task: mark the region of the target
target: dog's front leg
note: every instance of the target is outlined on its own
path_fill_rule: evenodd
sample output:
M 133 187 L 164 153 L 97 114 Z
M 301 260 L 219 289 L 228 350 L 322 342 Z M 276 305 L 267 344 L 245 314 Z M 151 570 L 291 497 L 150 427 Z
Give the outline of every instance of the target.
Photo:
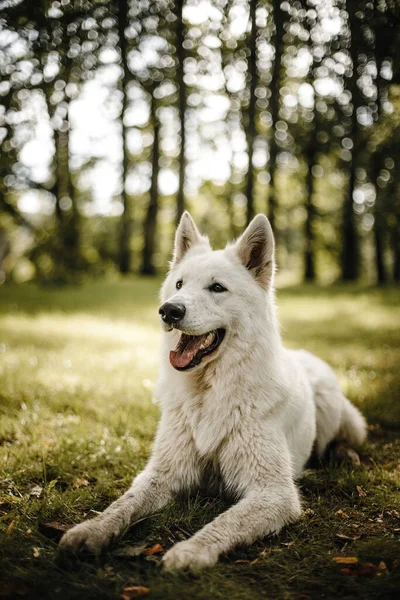
M 135 478 L 130 489 L 117 500 L 110 505 L 106 510 L 94 518 L 85 521 L 75 526 L 66 532 L 60 543 L 61 548 L 77 551 L 84 549 L 94 554 L 99 554 L 102 549 L 137 520 L 159 510 L 167 504 L 171 497 L 171 491 L 165 480 L 150 464 L 146 469 Z
M 247 480 L 242 499 L 235 505 L 220 515 L 189 539 L 173 546 L 165 555 L 163 561 L 164 567 L 169 570 L 188 569 L 195 571 L 215 564 L 221 554 L 225 553 L 239 545 L 249 545 L 257 539 L 273 533 L 278 533 L 283 526 L 298 519 L 301 511 L 298 491 L 292 478 L 290 457 L 284 447 L 271 448 L 273 460 L 262 461 L 259 456 L 244 446 L 235 454 L 231 454 L 235 459 L 234 468 L 238 483 Z
M 75 551 L 85 549 L 95 554 L 99 554 L 102 548 L 122 533 L 137 520 L 162 509 L 169 501 L 175 493 L 198 483 L 199 473 L 193 441 L 185 422 L 181 419 L 174 418 L 174 414 L 165 413 L 162 418 L 156 438 L 153 455 L 144 471 L 136 477 L 130 489 L 104 511 L 95 518 L 85 521 L 66 532 L 60 543 L 61 547 Z

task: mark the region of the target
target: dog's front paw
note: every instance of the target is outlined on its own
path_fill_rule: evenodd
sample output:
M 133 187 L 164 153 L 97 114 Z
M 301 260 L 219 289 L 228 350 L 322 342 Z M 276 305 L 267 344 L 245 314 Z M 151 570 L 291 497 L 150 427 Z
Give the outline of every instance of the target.
M 95 555 L 99 555 L 101 551 L 110 541 L 113 536 L 113 532 L 109 530 L 105 524 L 94 519 L 85 521 L 75 526 L 66 532 L 61 539 L 59 544 L 62 549 L 74 552 L 83 551 L 87 551 Z
M 210 567 L 216 564 L 219 556 L 209 548 L 193 540 L 187 540 L 178 543 L 169 550 L 165 555 L 162 562 L 164 569 L 172 571 L 182 570 L 199 571 L 205 568 Z

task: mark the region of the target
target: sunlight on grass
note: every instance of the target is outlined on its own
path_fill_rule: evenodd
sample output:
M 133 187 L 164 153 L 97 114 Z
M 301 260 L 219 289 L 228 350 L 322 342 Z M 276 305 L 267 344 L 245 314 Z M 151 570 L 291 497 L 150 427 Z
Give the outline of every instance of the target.
M 399 354 L 400 338 L 399 291 L 390 289 L 383 292 L 353 287 L 288 287 L 278 291 L 278 302 L 284 340 L 289 347 L 304 347 L 326 359 L 338 373 L 345 393 L 362 409 L 374 427 L 361 471 L 349 471 L 346 467 L 307 472 L 302 483 L 304 506 L 313 511 L 273 541 L 264 541 L 237 552 L 198 580 L 159 574 L 152 563 L 122 563 L 110 552 L 96 564 L 80 562 L 77 567 L 55 567 L 55 543 L 42 534 L 38 523 L 49 521 L 72 523 L 94 514 L 125 490 L 133 476 L 142 468 L 148 457 L 160 410 L 151 400 L 158 369 L 160 330 L 158 320 L 158 280 L 135 278 L 131 281 L 86 283 L 83 287 L 42 289 L 30 285 L 3 288 L 0 305 L 0 534 L 4 542 L 0 557 L 0 571 L 39 590 L 44 599 L 46 589 L 59 589 L 60 598 L 97 598 L 100 589 L 105 598 L 119 597 L 121 585 L 132 577 L 151 588 L 153 598 L 209 598 L 211 591 L 218 598 L 256 598 L 262 581 L 273 597 L 288 597 L 317 590 L 320 598 L 328 579 L 338 598 L 345 586 L 347 597 L 363 598 L 367 589 L 370 598 L 379 598 L 379 586 L 373 582 L 365 587 L 331 569 L 331 557 L 339 552 L 333 531 L 354 535 L 350 521 L 342 520 L 339 510 L 348 511 L 362 536 L 351 551 L 374 561 L 375 554 L 392 566 L 394 529 L 398 528 L 400 443 L 395 432 L 390 438 L 388 429 L 400 429 L 400 389 Z M 174 504 L 161 514 L 142 523 L 127 539 L 137 536 L 159 542 L 166 546 L 181 539 L 181 530 L 193 533 L 224 508 L 224 500 L 199 498 Z M 394 574 L 385 581 L 386 598 L 395 587 Z M 42 489 L 39 498 L 30 494 L 35 485 Z M 360 497 L 356 488 L 361 485 L 368 495 Z M 237 558 L 248 562 L 236 565 Z

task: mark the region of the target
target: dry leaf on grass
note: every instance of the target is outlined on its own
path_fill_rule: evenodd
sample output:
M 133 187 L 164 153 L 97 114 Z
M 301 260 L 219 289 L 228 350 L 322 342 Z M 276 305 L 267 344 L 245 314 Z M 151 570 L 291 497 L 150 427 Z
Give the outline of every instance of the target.
M 249 563 L 251 561 L 244 559 L 239 559 L 235 561 L 234 560 L 235 564 Z
M 157 554 L 163 553 L 164 551 L 163 547 L 158 543 L 149 548 L 146 548 L 143 552 L 143 554 L 147 556 L 151 556 Z
M 361 537 L 356 535 L 350 536 L 345 534 L 339 533 L 337 533 L 336 535 L 336 539 L 337 538 L 344 541 L 354 541 L 360 538 Z
M 358 559 L 355 557 L 350 557 L 339 556 L 332 558 L 332 561 L 336 563 L 336 564 L 340 564 L 349 565 L 356 564 L 358 563 Z
M 367 494 L 363 489 L 361 486 L 356 486 L 357 491 L 360 497 L 366 497 L 367 495 Z
M 12 520 L 8 526 L 6 533 L 7 535 L 11 535 L 14 528 L 20 517 L 18 516 Z
M 336 513 L 336 515 L 338 515 L 342 517 L 343 518 L 349 518 L 349 515 L 341 509 L 339 509 Z
M 2 589 L 2 593 L 4 597 L 9 598 L 9 597 L 13 598 L 27 596 L 31 590 L 25 582 L 20 581 L 11 581 L 6 584 L 5 588 Z
M 34 558 L 39 558 L 40 554 L 40 548 L 37 547 L 33 547 L 33 554 Z
M 124 588 L 123 589 L 120 597 L 121 599 L 122 600 L 131 600 L 135 598 L 138 598 L 146 596 L 150 593 L 150 589 L 146 587 L 142 586 L 129 586 Z
M 342 573 L 348 576 L 359 576 L 372 575 L 381 576 L 388 573 L 387 565 L 382 561 L 378 565 L 368 562 L 360 564 L 355 564 L 353 568 L 348 568 L 348 567 L 341 569 Z M 350 564 L 349 562 L 341 564 Z M 340 556 L 336 558 L 341 558 Z
M 43 523 L 39 523 L 39 532 L 47 538 L 52 539 L 59 540 L 66 531 L 71 528 L 71 526 L 62 524 L 58 522 L 54 521 L 53 522 Z
M 82 487 L 86 487 L 90 485 L 88 480 L 86 478 L 82 477 L 83 478 L 75 478 L 75 479 L 72 484 L 72 488 L 75 489 Z
M 29 496 L 34 497 L 40 498 L 43 492 L 43 487 L 37 485 L 32 487 L 29 493 Z

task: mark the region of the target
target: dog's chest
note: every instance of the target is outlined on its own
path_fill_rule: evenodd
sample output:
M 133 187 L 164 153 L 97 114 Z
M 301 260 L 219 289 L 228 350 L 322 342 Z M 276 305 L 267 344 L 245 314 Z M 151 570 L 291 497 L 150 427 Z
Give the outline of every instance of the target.
M 228 436 L 234 435 L 237 424 L 237 419 L 235 415 L 235 411 L 232 411 L 225 401 L 219 400 L 211 394 L 205 394 L 201 396 L 195 396 L 191 398 L 191 402 L 185 403 L 186 418 L 191 430 L 192 436 L 197 450 L 200 455 L 204 457 L 211 457 L 215 455 Z

